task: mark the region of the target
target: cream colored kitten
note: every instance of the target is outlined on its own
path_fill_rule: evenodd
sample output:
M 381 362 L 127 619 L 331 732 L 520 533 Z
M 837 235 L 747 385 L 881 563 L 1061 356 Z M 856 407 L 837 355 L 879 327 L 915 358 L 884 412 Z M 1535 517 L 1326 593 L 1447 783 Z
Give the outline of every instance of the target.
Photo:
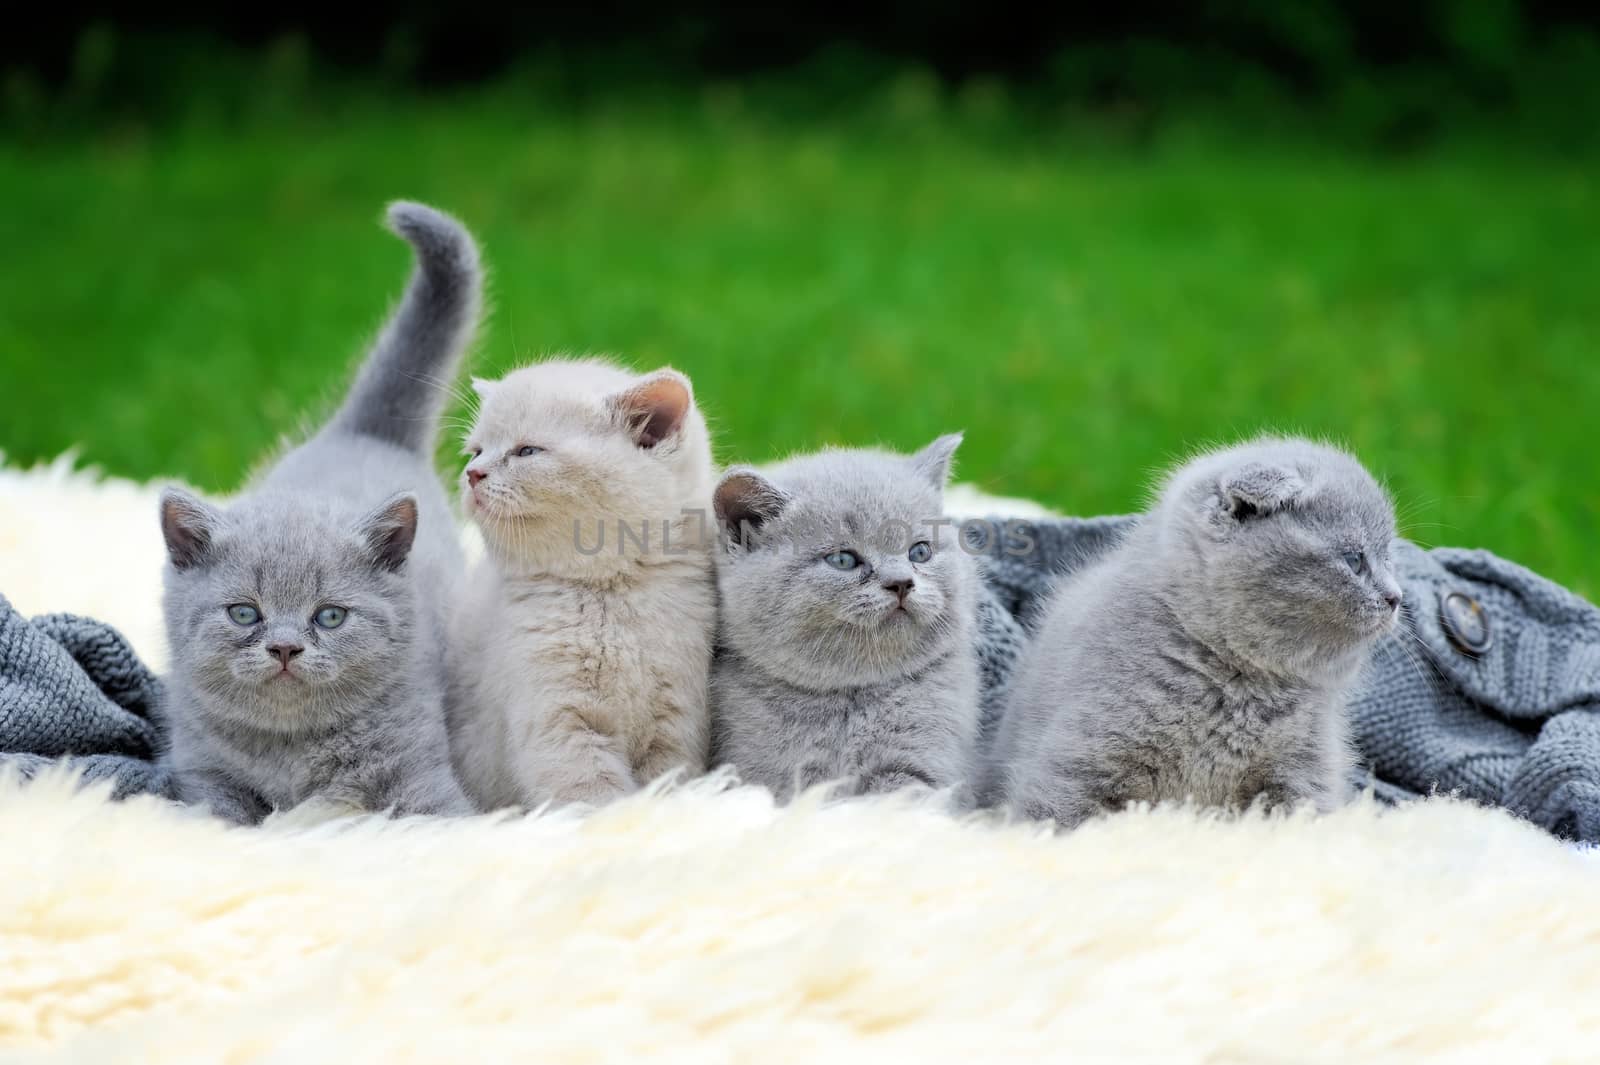
M 703 772 L 709 751 L 706 691 L 715 625 L 714 577 L 709 549 L 713 477 L 708 433 L 686 377 L 668 368 L 637 376 L 600 360 L 546 362 L 515 371 L 498 382 L 475 381 L 482 403 L 466 446 L 471 457 L 461 476 L 464 506 L 483 532 L 487 554 L 474 573 L 452 632 L 451 750 L 464 785 L 485 807 L 603 801 L 626 793 L 676 767 Z

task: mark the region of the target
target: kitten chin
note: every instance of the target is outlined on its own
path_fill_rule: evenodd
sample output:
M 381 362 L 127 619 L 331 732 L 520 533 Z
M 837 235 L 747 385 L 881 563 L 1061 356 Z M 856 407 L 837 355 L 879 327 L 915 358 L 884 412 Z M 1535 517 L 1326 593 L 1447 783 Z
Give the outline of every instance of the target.
M 718 761 L 732 765 L 744 779 L 787 797 L 797 789 L 834 780 L 850 793 L 884 791 L 910 786 L 962 790 L 970 779 L 977 724 L 977 673 L 971 633 L 978 577 L 953 525 L 943 518 L 943 491 L 959 436 L 948 436 L 910 457 L 871 451 L 833 451 L 794 459 L 763 471 L 740 467 L 725 474 L 715 493 L 715 508 L 725 542 L 718 556 L 721 651 L 713 664 L 713 723 Z
M 1135 801 L 1187 800 L 1227 808 L 1308 803 L 1325 810 L 1344 801 L 1352 757 L 1345 716 L 1345 702 L 1374 644 L 1395 626 L 1401 595 L 1389 558 L 1396 525 L 1389 497 L 1356 459 L 1334 448 L 1298 439 L 1265 438 L 1236 447 L 1200 455 L 1165 478 L 1156 502 L 1118 547 L 1059 587 L 1016 676 L 986 775 L 985 795 L 1025 815 L 1072 824 Z
M 487 558 L 475 574 L 451 649 L 452 750 L 463 779 L 486 806 L 606 801 L 674 769 L 704 771 L 708 738 L 705 692 L 717 608 L 705 530 L 711 509 L 712 448 L 688 378 L 669 368 L 635 375 L 602 360 L 554 360 L 519 369 L 496 381 L 474 381 L 481 406 L 465 442 L 467 457 L 459 483 L 465 509 L 484 534 Z

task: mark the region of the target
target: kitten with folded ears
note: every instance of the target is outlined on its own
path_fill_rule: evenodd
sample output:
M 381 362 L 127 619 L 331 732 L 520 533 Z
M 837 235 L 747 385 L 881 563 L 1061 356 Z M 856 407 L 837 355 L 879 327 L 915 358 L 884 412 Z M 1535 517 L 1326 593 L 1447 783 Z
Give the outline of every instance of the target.
M 1388 496 L 1356 459 L 1338 449 L 1297 439 L 1267 438 L 1201 455 L 1169 475 L 1156 503 L 1108 556 L 1074 575 L 1055 592 L 1014 680 L 986 776 L 987 798 L 1029 818 L 1054 820 L 1068 827 L 1133 801 L 1187 800 L 1218 807 L 1311 805 L 1326 811 L 1346 801 L 1353 758 L 1344 705 L 1376 641 L 1394 627 L 1402 596 L 1389 559 L 1396 523 Z
M 837 782 L 845 794 L 883 793 L 907 787 L 951 789 L 958 805 L 968 802 L 978 724 L 978 674 L 973 635 L 977 574 L 952 522 L 943 521 L 943 492 L 960 435 L 950 435 L 911 456 L 844 449 L 795 458 L 762 472 L 747 468 L 730 469 L 716 488 L 715 509 L 727 543 L 717 558 L 722 620 L 711 682 L 715 764 L 732 765 L 744 781 L 765 786 L 782 800 L 815 783 Z

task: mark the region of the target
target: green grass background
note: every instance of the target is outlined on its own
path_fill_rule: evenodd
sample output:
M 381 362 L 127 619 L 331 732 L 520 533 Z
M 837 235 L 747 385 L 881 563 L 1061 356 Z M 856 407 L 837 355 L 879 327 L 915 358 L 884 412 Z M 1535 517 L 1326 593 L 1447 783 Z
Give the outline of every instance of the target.
M 1600 447 L 1600 183 L 1593 160 L 1530 154 L 1482 142 L 1437 147 L 1397 160 L 1316 149 L 1313 136 L 1285 142 L 1177 136 L 1137 149 L 1045 128 L 950 113 L 912 83 L 886 110 L 855 121 L 766 120 L 733 97 L 542 111 L 484 94 L 150 129 L 101 129 L 0 143 L 0 450 L 24 465 L 77 446 L 84 460 L 133 478 L 175 476 L 227 490 L 279 439 L 328 406 L 405 280 L 407 249 L 376 226 L 386 200 L 416 197 L 455 212 L 477 232 L 492 272 L 492 310 L 473 367 L 486 376 L 549 352 L 610 352 L 643 369 L 669 362 L 692 375 L 724 460 L 761 460 L 830 443 L 916 447 L 948 429 L 965 429 L 960 478 L 1086 515 L 1138 507 L 1153 474 L 1193 447 L 1272 428 L 1346 441 L 1391 487 L 1414 539 L 1490 548 L 1600 597 Z

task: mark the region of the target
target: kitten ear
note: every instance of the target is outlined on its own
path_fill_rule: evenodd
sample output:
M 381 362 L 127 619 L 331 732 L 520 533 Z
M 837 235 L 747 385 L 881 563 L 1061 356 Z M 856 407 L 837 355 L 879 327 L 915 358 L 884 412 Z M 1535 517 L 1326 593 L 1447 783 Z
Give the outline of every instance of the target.
M 482 399 L 487 399 L 495 388 L 497 382 L 474 376 L 471 379 L 471 386 L 474 392 Z
M 607 404 L 620 423 L 641 449 L 653 448 L 680 429 L 693 403 L 692 392 L 688 378 L 672 369 L 661 369 L 645 376 L 625 391 L 609 397 Z
M 220 511 L 191 493 L 175 488 L 169 488 L 162 493 L 159 506 L 161 526 L 170 561 L 177 570 L 187 569 L 200 564 L 209 553 L 222 520 Z
M 713 497 L 714 509 L 719 524 L 733 543 L 744 545 L 748 536 L 780 513 L 789 500 L 785 493 L 752 469 L 745 467 L 736 467 L 726 472 L 715 488 Z
M 360 522 L 356 530 L 366 544 L 377 567 L 391 571 L 399 570 L 411 551 L 416 534 L 419 513 L 417 498 L 411 493 L 402 493 L 390 498 Z
M 934 488 L 942 492 L 948 482 L 954 453 L 963 440 L 963 434 L 958 432 L 941 436 L 909 458 L 913 468 Z
M 1230 517 L 1242 520 L 1258 515 L 1270 514 L 1291 504 L 1304 491 L 1305 483 L 1294 470 L 1280 466 L 1256 462 L 1250 462 L 1224 475 L 1219 485 L 1219 493 Z

